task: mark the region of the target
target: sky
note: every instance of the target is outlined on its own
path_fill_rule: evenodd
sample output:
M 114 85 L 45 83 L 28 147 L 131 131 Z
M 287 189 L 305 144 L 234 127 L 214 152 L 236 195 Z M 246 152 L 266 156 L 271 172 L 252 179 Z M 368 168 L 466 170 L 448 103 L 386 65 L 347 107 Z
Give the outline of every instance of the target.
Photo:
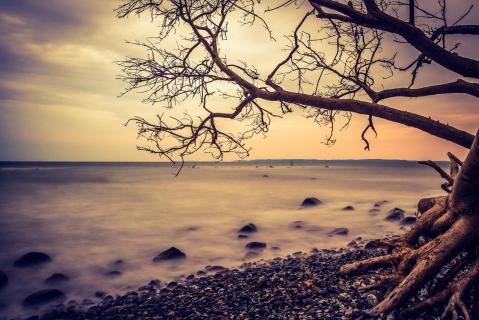
M 166 161 L 136 149 L 143 142 L 137 139 L 135 126 L 123 126 L 130 117 L 139 116 L 149 119 L 158 114 L 180 112 L 164 110 L 161 106 L 141 103 L 144 95 L 132 93 L 120 97 L 125 85 L 117 78 L 121 71 L 115 62 L 129 55 L 133 56 L 141 54 L 136 47 L 125 43 L 155 35 L 156 24 L 147 17 L 139 18 L 117 19 L 114 10 L 120 2 L 116 0 L 0 0 L 0 138 L 0 161 Z M 336 145 L 326 146 L 323 142 L 328 130 L 315 124 L 299 111 L 274 120 L 267 136 L 256 136 L 247 143 L 252 149 L 250 159 L 379 159 L 445 159 L 447 150 L 463 156 L 467 150 L 417 130 L 386 121 L 376 120 L 377 138 L 371 137 L 371 151 L 365 151 L 360 135 L 367 122 L 364 116 L 354 115 L 348 128 L 336 133 Z M 272 15 L 268 17 L 279 40 L 271 44 L 264 34 L 231 25 L 232 36 L 223 51 L 230 54 L 231 59 L 246 59 L 266 69 L 284 58 L 282 36 L 296 26 L 283 21 L 294 21 L 299 15 L 293 11 L 284 15 Z M 460 94 L 412 99 L 394 99 L 386 101 L 387 105 L 433 117 L 474 134 L 479 124 L 479 108 L 474 98 Z M 419 85 L 456 80 L 457 76 L 433 64 L 418 81 Z M 474 58 L 478 42 L 458 38 L 464 42 L 460 52 Z M 455 1 L 451 14 L 459 14 L 471 1 Z M 477 22 L 479 15 L 478 5 L 465 22 Z M 195 154 L 189 160 L 211 160 L 207 154 Z M 173 46 L 175 42 L 169 42 L 165 46 Z

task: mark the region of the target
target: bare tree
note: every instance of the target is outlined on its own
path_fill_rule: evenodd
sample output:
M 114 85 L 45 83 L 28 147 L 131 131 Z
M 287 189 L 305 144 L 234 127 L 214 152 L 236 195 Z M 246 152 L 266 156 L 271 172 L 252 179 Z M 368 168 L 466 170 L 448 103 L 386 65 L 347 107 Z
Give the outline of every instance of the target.
M 328 126 L 331 132 L 324 142 L 334 143 L 335 123 L 342 119 L 349 123 L 352 113 L 367 115 L 368 123 L 361 135 L 367 150 L 370 146 L 367 136 L 371 132 L 376 133 L 374 118 L 380 118 L 410 126 L 469 149 L 468 157 L 463 162 L 450 153 L 451 169 L 449 174 L 430 161 L 424 163 L 436 169 L 446 181 L 442 187 L 447 195 L 419 201 L 419 210 L 422 214 L 412 229 L 396 240 L 382 243 L 390 250 L 389 254 L 343 266 L 341 272 L 346 275 L 381 269 L 385 277 L 372 288 L 384 290 L 384 299 L 368 313 L 373 316 L 400 310 L 402 315 L 411 316 L 433 306 L 444 306 L 444 317 L 458 318 L 461 313 L 468 320 L 469 312 L 465 302 L 479 277 L 479 262 L 477 254 L 479 235 L 476 231 L 479 226 L 479 139 L 467 132 L 424 116 L 387 106 L 381 102 L 393 97 L 422 97 L 441 94 L 462 93 L 479 98 L 479 84 L 470 80 L 479 78 L 479 61 L 460 54 L 456 43 L 447 40 L 458 35 L 479 35 L 479 26 L 462 23 L 473 7 L 464 8 L 464 13 L 451 22 L 446 9 L 446 0 L 438 0 L 436 8 L 421 6 L 421 2 L 388 0 L 357 0 L 351 1 L 321 0 L 272 2 L 270 6 L 251 0 L 125 0 L 118 10 L 120 19 L 133 14 L 149 13 L 152 20 L 160 23 L 157 37 L 136 44 L 145 48 L 147 56 L 143 58 L 128 58 L 120 63 L 124 72 L 122 78 L 128 85 L 127 90 L 147 93 L 146 102 L 163 104 L 168 108 L 177 108 L 179 103 L 191 103 L 199 107 L 181 117 L 158 116 L 154 122 L 138 117 L 130 120 L 138 125 L 140 137 L 146 138 L 141 149 L 173 159 L 185 157 L 200 150 L 206 150 L 219 160 L 227 153 L 234 153 L 241 157 L 249 155 L 246 140 L 255 134 L 267 132 L 273 118 L 301 109 L 318 124 Z M 291 27 L 287 51 L 274 68 L 264 74 L 246 61 L 235 62 L 225 57 L 221 47 L 228 36 L 228 24 L 239 23 L 244 26 L 262 25 L 268 38 L 275 39 L 267 19 L 285 9 L 303 14 L 298 24 Z M 416 87 L 417 78 L 432 63 L 457 75 L 457 81 Z M 417 58 L 405 65 L 400 65 L 396 54 L 388 50 L 393 42 L 400 46 L 410 46 L 418 52 Z M 385 77 L 396 77 L 402 73 L 409 74 L 406 86 L 397 88 L 378 89 Z M 224 130 L 226 121 L 237 121 L 245 125 L 235 134 Z M 428 297 L 410 302 L 425 285 L 429 288 Z M 170 49 L 162 43 L 172 37 L 177 37 L 177 47 Z M 211 102 L 214 97 L 225 98 L 220 108 Z M 325 44 L 334 47 L 333 53 L 324 51 Z

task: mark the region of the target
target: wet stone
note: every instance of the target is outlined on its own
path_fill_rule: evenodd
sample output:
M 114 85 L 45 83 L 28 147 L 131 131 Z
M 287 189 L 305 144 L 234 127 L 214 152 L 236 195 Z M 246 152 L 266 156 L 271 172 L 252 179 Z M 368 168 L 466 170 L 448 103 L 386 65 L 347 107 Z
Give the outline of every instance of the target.
M 8 277 L 4 272 L 0 270 L 0 289 L 5 287 L 7 286 L 9 281 Z
M 184 253 L 180 250 L 174 247 L 172 247 L 162 252 L 153 259 L 154 262 L 159 262 L 167 260 L 182 259 L 186 258 L 186 254 Z
M 331 235 L 347 235 L 349 232 L 350 231 L 346 228 L 337 228 L 333 230 L 328 234 Z
M 318 205 L 322 203 L 318 198 L 314 197 L 309 197 L 304 199 L 301 205 L 303 207 L 309 207 Z
M 415 223 L 417 219 L 415 216 L 408 216 L 404 217 L 401 221 L 401 225 L 410 225 Z
M 241 228 L 238 232 L 241 233 L 251 233 L 256 232 L 258 231 L 256 225 L 252 224 L 254 223 L 249 223 Z
M 50 262 L 52 261 L 51 257 L 44 253 L 40 252 L 30 252 L 25 254 L 16 260 L 15 259 L 14 266 L 17 267 L 30 267 L 39 265 Z
M 263 249 L 267 247 L 267 244 L 264 242 L 260 242 L 252 241 L 254 242 L 250 242 L 245 245 L 245 248 L 250 249 Z
M 70 278 L 64 274 L 60 273 L 54 273 L 46 279 L 45 279 L 44 283 L 47 284 L 57 284 L 65 282 L 67 282 Z
M 42 290 L 30 295 L 24 299 L 23 304 L 24 306 L 29 307 L 45 304 L 53 302 L 61 302 L 65 300 L 66 298 L 63 292 L 57 289 L 45 289 L 47 290 Z
M 404 217 L 405 211 L 399 208 L 394 208 L 389 211 L 387 216 L 386 216 L 385 220 L 392 221 L 398 221 L 402 219 Z

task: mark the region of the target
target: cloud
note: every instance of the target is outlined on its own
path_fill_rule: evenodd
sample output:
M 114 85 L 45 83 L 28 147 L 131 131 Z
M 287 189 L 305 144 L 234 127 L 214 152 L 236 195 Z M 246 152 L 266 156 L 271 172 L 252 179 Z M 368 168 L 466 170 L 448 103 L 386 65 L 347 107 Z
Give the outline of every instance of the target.
M 157 158 L 135 151 L 136 140 L 133 128 L 125 129 L 122 125 L 127 119 L 136 115 L 151 117 L 165 110 L 140 103 L 142 95 L 132 94 L 118 99 L 124 85 L 114 78 L 121 72 L 113 62 L 127 55 L 143 55 L 138 49 L 125 44 L 125 40 L 144 39 L 155 34 L 157 22 L 151 23 L 148 17 L 117 20 L 114 11 L 120 0 L 2 0 L 0 6 L 0 95 L 0 159 L 21 160 L 76 160 L 152 160 Z M 421 133 L 412 138 L 406 135 L 416 131 L 385 122 L 379 122 L 380 136 L 373 144 L 373 153 L 365 153 L 358 134 L 364 127 L 364 117 L 356 116 L 350 130 L 340 134 L 337 147 L 327 148 L 318 142 L 327 134 L 327 128 L 317 128 L 301 117 L 295 116 L 284 122 L 274 121 L 268 139 L 260 137 L 253 140 L 254 156 L 271 158 L 291 155 L 300 157 L 357 158 L 375 157 L 416 158 L 436 140 Z M 280 49 L 286 40 L 281 36 L 292 29 L 283 21 L 294 21 L 300 17 L 297 12 L 288 12 L 286 17 L 275 18 L 275 14 L 269 14 L 279 42 L 269 43 L 264 31 L 237 26 L 232 22 L 230 28 L 232 34 L 222 50 L 233 60 L 249 59 L 265 72 L 284 57 L 286 52 Z M 471 130 L 476 126 L 479 112 L 474 99 L 459 95 L 433 97 L 422 100 L 394 100 L 392 105 L 438 118 Z M 418 80 L 422 85 L 438 79 L 446 82 L 444 69 L 427 66 L 428 70 Z M 477 44 L 470 40 L 462 49 L 477 54 Z M 436 143 L 434 157 L 443 151 L 445 143 Z M 417 146 L 408 150 L 390 146 L 406 146 L 409 140 Z M 217 104 L 226 109 L 229 105 L 219 100 Z M 451 10 L 458 16 L 460 10 L 455 7 Z M 455 75 L 448 73 L 446 79 L 454 79 Z M 400 52 L 409 59 L 413 54 Z M 477 17 L 479 11 L 475 10 L 472 17 Z

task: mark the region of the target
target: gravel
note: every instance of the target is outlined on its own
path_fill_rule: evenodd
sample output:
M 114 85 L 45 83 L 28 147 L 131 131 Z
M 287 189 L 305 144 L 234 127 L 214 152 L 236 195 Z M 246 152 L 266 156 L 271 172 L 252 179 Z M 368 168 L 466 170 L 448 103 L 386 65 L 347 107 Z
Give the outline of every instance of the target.
M 357 319 L 379 300 L 374 292 L 360 292 L 358 288 L 372 283 L 377 279 L 373 276 L 342 277 L 338 272 L 340 265 L 380 254 L 381 250 L 367 250 L 348 248 L 336 250 L 314 250 L 311 254 L 297 253 L 288 257 L 253 263 L 245 263 L 237 269 L 223 269 L 215 266 L 216 274 L 199 272 L 195 275 L 189 275 L 184 280 L 167 283 L 155 280 L 139 289 L 118 297 L 106 296 L 95 306 L 58 305 L 54 310 L 42 315 L 29 318 L 31 320 L 57 320 L 64 319 L 81 320 L 160 319 L 337 319 Z M 436 319 L 429 316 L 416 319 Z M 394 319 L 390 316 L 383 319 Z

